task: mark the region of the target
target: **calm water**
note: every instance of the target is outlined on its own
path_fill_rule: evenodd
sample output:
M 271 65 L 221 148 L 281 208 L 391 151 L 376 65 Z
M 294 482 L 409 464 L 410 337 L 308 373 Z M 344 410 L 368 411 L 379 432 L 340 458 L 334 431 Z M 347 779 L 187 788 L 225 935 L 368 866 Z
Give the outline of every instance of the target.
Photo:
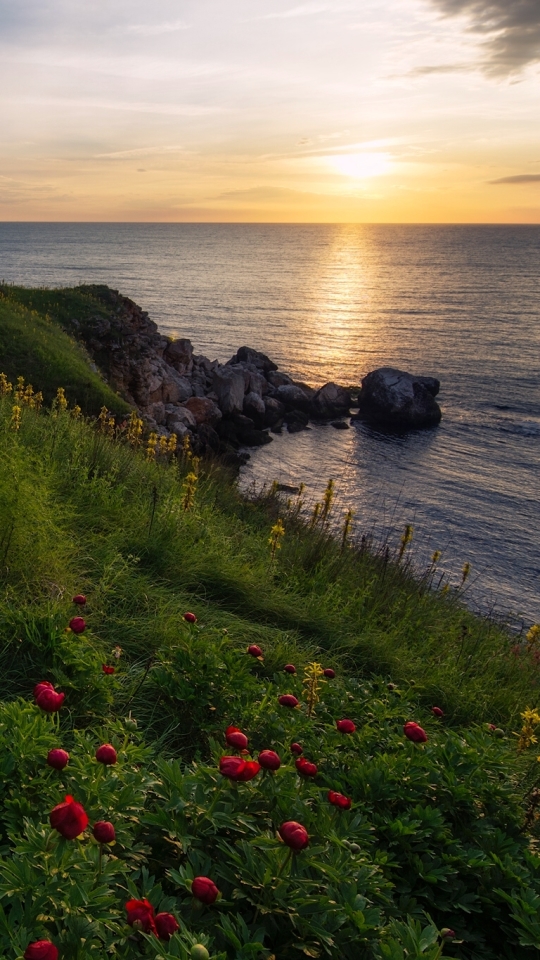
M 540 227 L 275 225 L 0 224 L 0 277 L 29 285 L 73 285 L 83 282 L 106 282 L 139 302 L 167 333 L 191 337 L 198 352 L 225 361 L 243 343 L 266 351 L 285 371 L 316 386 L 330 379 L 354 385 L 371 369 L 386 363 L 440 378 L 443 421 L 438 429 L 395 438 L 380 435 L 361 425 L 344 432 L 321 426 L 293 436 L 284 435 L 253 455 L 242 481 L 307 482 L 309 494 L 316 499 L 329 476 L 336 478 L 341 509 L 354 508 L 356 529 L 397 544 L 403 523 L 413 522 L 415 556 L 419 565 L 427 562 L 434 548 L 443 550 L 442 570 L 457 584 L 464 561 L 472 563 L 469 601 L 530 622 L 540 620 L 539 466 L 540 462 Z

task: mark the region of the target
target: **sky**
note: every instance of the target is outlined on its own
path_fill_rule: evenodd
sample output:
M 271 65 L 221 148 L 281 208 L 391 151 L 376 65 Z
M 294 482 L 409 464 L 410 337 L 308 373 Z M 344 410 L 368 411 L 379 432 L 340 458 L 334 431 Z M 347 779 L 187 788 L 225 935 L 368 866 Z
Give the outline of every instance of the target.
M 540 223 L 540 0 L 153 0 L 0 0 L 0 220 L 10 221 L 486 222 Z

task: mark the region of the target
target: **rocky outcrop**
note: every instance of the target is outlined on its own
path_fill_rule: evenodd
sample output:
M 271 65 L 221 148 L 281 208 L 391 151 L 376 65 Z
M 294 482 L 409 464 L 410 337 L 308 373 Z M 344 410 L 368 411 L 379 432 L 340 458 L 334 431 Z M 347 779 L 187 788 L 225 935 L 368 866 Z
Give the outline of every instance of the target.
M 325 419 L 330 419 L 348 414 L 352 403 L 350 393 L 342 387 L 332 382 L 330 382 L 316 391 L 311 400 L 310 407 L 310 412 L 314 418 Z
M 371 372 L 363 379 L 358 400 L 359 409 L 356 419 L 363 419 L 380 426 L 401 430 L 431 427 L 437 425 L 441 419 L 441 410 L 434 398 L 439 393 L 440 383 L 435 378 L 415 376 L 409 373 L 390 367 L 383 367 Z

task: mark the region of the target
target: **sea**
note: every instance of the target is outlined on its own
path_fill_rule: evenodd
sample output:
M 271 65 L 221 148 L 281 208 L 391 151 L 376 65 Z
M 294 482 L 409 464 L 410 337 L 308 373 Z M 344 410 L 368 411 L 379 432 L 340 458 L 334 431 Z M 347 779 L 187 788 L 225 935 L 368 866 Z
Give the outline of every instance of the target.
M 540 620 L 540 226 L 476 225 L 374 225 L 2 223 L 0 227 L 0 278 L 18 284 L 55 287 L 104 282 L 140 303 L 165 334 L 191 338 L 196 352 L 225 362 L 244 344 L 263 351 L 293 378 L 317 387 L 330 380 L 357 388 L 367 372 L 386 365 L 439 379 L 443 419 L 437 428 L 398 435 L 381 433 L 360 422 L 340 431 L 329 425 L 314 425 L 302 433 L 274 436 L 272 444 L 253 450 L 239 481 L 246 490 L 277 482 L 291 488 L 305 482 L 307 503 L 319 500 L 330 477 L 336 484 L 335 526 L 349 507 L 354 511 L 353 534 L 396 552 L 406 523 L 414 527 L 409 559 L 420 573 L 429 566 L 434 551 L 441 551 L 436 581 L 461 590 L 464 602 L 521 630 Z M 470 575 L 460 588 L 465 563 L 470 564 Z

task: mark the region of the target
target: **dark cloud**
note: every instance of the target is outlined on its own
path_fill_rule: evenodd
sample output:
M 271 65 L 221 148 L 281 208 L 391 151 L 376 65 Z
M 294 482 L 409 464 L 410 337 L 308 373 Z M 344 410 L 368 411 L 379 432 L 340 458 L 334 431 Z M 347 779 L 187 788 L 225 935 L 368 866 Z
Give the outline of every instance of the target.
M 540 182 L 540 174 L 523 174 L 521 175 L 513 175 L 489 181 L 490 184 L 523 184 Z
M 516 73 L 529 64 L 540 61 L 540 0 L 431 0 L 432 4 L 446 16 L 464 15 L 468 17 L 471 31 L 484 39 L 481 45 L 483 54 L 482 65 L 485 71 L 494 76 L 505 76 Z

